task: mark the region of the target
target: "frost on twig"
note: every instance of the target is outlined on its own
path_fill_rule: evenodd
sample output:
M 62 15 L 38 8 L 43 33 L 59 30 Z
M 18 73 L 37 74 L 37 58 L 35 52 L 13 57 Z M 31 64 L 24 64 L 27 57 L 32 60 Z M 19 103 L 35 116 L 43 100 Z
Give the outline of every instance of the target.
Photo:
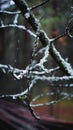
M 26 76 L 28 72 L 28 70 L 27 69 L 23 70 L 18 69 L 13 67 L 10 65 L 6 65 L 0 64 L 0 70 L 2 70 L 2 72 L 6 74 L 7 73 L 11 73 L 15 78 L 19 80 L 20 79 L 24 77 L 26 77 Z
M 42 28 L 42 27 L 39 21 L 34 15 L 32 12 L 34 8 L 35 9 L 47 3 L 50 0 L 47 0 L 40 4 L 31 8 L 29 8 L 25 0 L 13 0 L 18 7 L 19 7 L 20 11 L 13 12 L 5 11 L 0 11 L 0 14 L 6 14 L 13 15 L 15 16 L 12 24 L 5 25 L 2 20 L 1 24 L 0 29 L 17 28 L 17 29 L 25 31 L 30 34 L 30 36 L 34 37 L 35 38 L 34 49 L 33 49 L 31 62 L 25 69 L 25 70 L 17 68 L 15 68 L 10 65 L 6 65 L 0 64 L 0 69 L 3 73 L 7 74 L 7 73 L 11 74 L 15 78 L 18 80 L 23 79 L 21 78 L 26 78 L 30 81 L 27 89 L 19 93 L 15 94 L 1 95 L 0 98 L 7 98 L 18 99 L 22 101 L 24 105 L 25 103 L 28 107 L 33 116 L 37 119 L 38 117 L 32 108 L 46 105 L 48 106 L 59 102 L 69 98 L 70 96 L 72 99 L 73 95 L 73 94 L 66 93 L 62 92 L 58 94 L 62 97 L 60 99 L 47 102 L 48 103 L 34 104 L 34 102 L 35 102 L 39 99 L 45 96 L 52 96 L 56 94 L 53 92 L 49 92 L 45 94 L 41 94 L 32 99 L 30 103 L 29 99 L 29 95 L 32 90 L 35 86 L 37 82 L 37 81 L 41 81 L 41 82 L 45 81 L 50 84 L 51 87 L 55 86 L 56 83 L 56 85 L 59 83 L 58 87 L 60 87 L 63 85 L 60 83 L 65 82 L 65 87 L 73 87 L 73 85 L 72 83 L 68 84 L 66 83 L 69 81 L 73 82 L 73 70 L 70 64 L 62 58 L 62 57 L 53 44 L 53 42 L 57 40 L 67 34 L 71 35 L 70 34 L 70 32 L 69 25 L 65 32 L 61 35 L 57 36 L 56 38 L 50 39 Z M 31 26 L 33 30 L 32 32 L 31 30 L 26 28 L 26 27 L 22 25 L 18 25 L 18 22 L 19 14 L 22 13 L 24 18 L 26 19 L 26 20 Z M 52 56 L 54 60 L 58 63 L 58 66 L 54 68 L 49 69 L 45 67 L 45 62 L 46 64 L 48 60 L 50 55 Z M 58 70 L 63 70 L 61 71 L 65 72 L 65 76 L 60 76 L 53 75 L 54 71 L 56 74 Z M 38 63 L 37 63 L 36 59 L 34 62 L 35 57 L 38 56 L 40 55 L 38 54 L 43 54 L 42 58 L 40 59 Z M 37 47 L 37 44 L 39 44 L 39 40 L 41 42 L 42 46 L 42 48 L 38 51 L 36 51 Z
M 16 14 L 14 19 L 13 24 L 17 24 L 18 22 L 18 20 L 19 14 Z
M 50 52 L 54 59 L 55 61 L 56 59 L 56 61 L 60 66 L 63 71 L 64 72 L 68 75 L 73 75 L 73 70 L 70 64 L 63 59 L 60 54 L 56 49 L 54 45 L 52 45 L 51 49 L 50 47 Z
M 1 27 L 0 25 L 0 28 L 4 29 L 7 28 L 15 28 L 25 31 L 31 35 L 31 36 L 36 37 L 36 34 L 34 33 L 30 30 L 25 27 L 26 26 L 14 24 L 4 25 L 4 23 Z
M 18 11 L 12 12 L 4 10 L 0 10 L 0 14 L 6 14 L 11 15 L 20 14 L 22 12 Z
M 35 101 L 39 98 L 41 98 L 41 95 L 40 95 L 36 97 L 32 100 L 30 106 L 31 104 L 31 107 L 35 108 L 36 107 L 49 106 L 55 104 L 56 104 L 69 98 L 72 98 L 73 96 L 73 94 L 70 94 L 62 92 L 61 94 L 60 92 L 61 97 L 62 95 L 63 97 L 59 99 L 55 99 L 55 100 L 44 103 L 34 104 L 34 100 Z M 54 93 L 53 94 L 54 96 Z M 44 97 L 44 94 L 43 95 Z M 49 95 L 49 94 L 48 93 L 48 95 Z
M 51 46 L 51 47 L 50 46 L 51 40 L 52 39 L 49 39 L 47 35 L 43 30 L 41 27 L 40 23 L 38 21 L 35 16 L 31 13 L 30 9 L 26 3 L 26 1 L 21 0 L 15 1 L 17 0 L 13 0 L 15 3 L 19 8 L 22 12 L 24 16 L 24 17 L 31 26 L 33 29 L 38 35 L 39 39 L 41 42 L 43 46 L 49 45 L 48 46 L 50 47 L 50 49 L 49 52 L 53 57 L 62 69 L 66 74 L 71 75 L 72 75 L 71 69 L 73 71 L 72 67 L 70 65 L 69 68 L 65 66 L 67 65 L 69 64 L 66 64 L 66 60 L 64 65 L 63 63 L 65 62 L 63 62 L 64 60 L 65 59 L 61 58 L 61 55 L 57 53 L 59 52 Z M 26 18 L 26 15 L 24 14 L 29 13 L 29 16 L 31 17 Z M 54 56 L 55 53 L 55 58 Z M 59 61 L 60 58 L 60 63 Z

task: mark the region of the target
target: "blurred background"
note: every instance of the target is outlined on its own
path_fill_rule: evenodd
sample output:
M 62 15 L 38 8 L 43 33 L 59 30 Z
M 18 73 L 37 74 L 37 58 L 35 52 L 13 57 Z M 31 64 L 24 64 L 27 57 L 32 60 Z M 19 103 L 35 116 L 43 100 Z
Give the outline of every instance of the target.
M 27 65 L 29 65 L 31 63 L 32 53 L 34 46 L 33 44 L 35 39 L 28 34 L 27 32 L 20 29 L 18 29 L 14 27 L 9 27 L 5 28 L 0 28 L 0 64 L 13 65 L 11 66 L 16 67 L 21 69 L 25 69 Z M 37 18 L 39 19 L 42 26 L 42 27 L 50 38 L 56 37 L 58 35 L 63 33 L 64 32 L 69 20 L 73 17 L 73 1 L 71 0 L 62 0 L 64 1 L 58 0 L 50 0 L 48 3 L 34 10 L 33 11 Z M 35 108 L 36 113 L 41 116 L 44 115 L 47 117 L 65 120 L 73 122 L 73 99 L 71 98 L 72 99 L 68 99 L 57 104 L 51 105 L 47 107 L 42 107 Z M 15 5 L 12 0 L 0 0 L 0 21 L 0 26 L 5 25 L 14 24 L 18 24 L 24 26 L 24 25 L 29 29 L 31 29 L 30 25 L 26 22 L 21 13 L 17 14 L 12 14 L 2 13 L 1 11 L 12 11 L 10 12 L 18 11 L 18 9 Z M 47 96 L 36 101 L 35 103 L 44 103 L 47 101 L 54 101 L 52 100 L 61 98 L 59 94 L 58 95 L 58 91 L 63 92 L 73 93 L 73 88 L 71 87 L 67 87 L 67 88 L 63 85 L 59 89 L 58 84 L 54 84 L 53 88 L 51 85 L 51 84 L 39 81 L 38 81 L 35 86 L 33 90 L 32 88 L 31 95 L 31 99 L 32 99 L 37 95 L 48 92 L 55 92 L 55 95 L 53 96 Z M 25 79 L 20 80 L 16 80 L 13 76 L 9 74 L 4 74 L 1 70 L 0 73 L 0 95 L 5 94 L 13 94 L 24 91 L 28 86 L 28 80 L 24 78 Z M 71 64 L 73 67 L 73 39 L 70 38 L 65 36 L 61 38 L 57 41 L 54 44 L 59 52 L 60 52 L 64 59 L 67 59 Z M 45 65 L 48 69 L 58 65 L 56 63 L 53 59 L 50 55 L 47 62 Z M 31 7 L 40 3 L 41 2 L 45 1 L 43 0 L 36 0 L 38 1 L 32 0 L 27 0 L 28 3 L 30 7 Z M 38 62 L 42 56 L 41 55 L 36 58 Z M 63 73 L 59 71 L 58 75 Z M 40 44 L 40 46 L 39 49 L 41 46 Z M 44 110 L 44 114 L 43 112 Z

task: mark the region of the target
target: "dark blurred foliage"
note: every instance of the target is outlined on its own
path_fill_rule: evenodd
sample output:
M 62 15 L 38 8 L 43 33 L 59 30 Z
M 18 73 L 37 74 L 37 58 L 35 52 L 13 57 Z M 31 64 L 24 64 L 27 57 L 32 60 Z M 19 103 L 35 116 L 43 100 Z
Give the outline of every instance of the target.
M 55 120 L 54 119 L 50 120 L 50 118 L 45 118 L 45 117 L 40 120 L 39 121 L 34 119 L 28 110 L 25 109 L 19 105 L 16 105 L 16 104 L 1 100 L 0 101 L 0 105 L 1 103 L 0 108 L 0 129 L 3 130 L 73 130 L 73 124 L 68 122 L 66 122 Z

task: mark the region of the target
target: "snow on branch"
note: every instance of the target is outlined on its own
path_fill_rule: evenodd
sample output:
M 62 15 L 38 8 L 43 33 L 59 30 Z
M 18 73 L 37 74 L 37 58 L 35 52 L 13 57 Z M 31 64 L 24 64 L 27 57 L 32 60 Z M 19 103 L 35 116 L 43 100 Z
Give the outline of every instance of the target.
M 60 54 L 56 49 L 54 45 L 53 44 L 50 48 L 50 52 L 54 59 L 59 65 L 60 67 L 63 71 L 64 72 L 68 75 L 73 75 L 73 70 L 70 64 L 64 60 Z
M 4 10 L 0 10 L 0 14 L 6 14 L 11 15 L 20 14 L 22 12 L 18 11 L 12 12 Z
M 13 24 L 17 24 L 18 22 L 18 20 L 19 14 L 16 14 L 14 19 Z
M 62 99 L 55 99 L 55 100 L 44 103 L 34 104 L 35 101 L 39 98 L 41 98 L 41 95 L 36 96 L 33 100 L 32 99 L 30 106 L 31 104 L 31 107 L 35 108 L 36 107 L 49 106 L 55 104 L 56 104 L 69 98 L 72 98 L 73 96 L 73 94 L 70 94 L 62 92 L 62 93 L 59 94 L 64 97 L 60 98 Z M 42 97 L 46 95 L 42 94 Z M 54 93 L 50 93 L 53 95 L 54 95 Z M 49 92 L 48 95 L 50 95 Z
M 19 69 L 15 68 L 10 65 L 6 65 L 0 64 L 0 70 L 2 70 L 2 72 L 6 74 L 7 73 L 9 73 L 13 75 L 13 77 L 14 77 L 19 80 L 20 79 L 24 77 L 26 77 L 27 73 L 28 73 L 28 69 L 27 68 L 24 70 Z
M 48 76 L 50 77 L 42 76 L 34 76 L 35 78 L 33 79 L 37 81 L 38 80 L 51 82 L 57 82 L 61 81 L 59 82 L 68 81 L 73 81 L 73 76 L 64 76 L 60 77 L 56 76 L 50 76 L 52 77 Z
M 44 66 L 44 64 L 47 60 L 49 56 L 49 47 L 47 45 L 45 48 L 45 52 L 43 57 L 44 58 L 40 59 L 40 62 L 34 66 L 34 68 L 39 67 L 43 70 L 48 73 L 48 68 L 47 70 Z
M 58 52 L 55 47 L 51 46 L 50 45 L 51 41 L 50 37 L 49 39 L 46 33 L 45 33 L 43 29 L 42 29 L 40 24 L 36 18 L 31 12 L 30 9 L 27 4 L 25 0 L 23 1 L 24 0 L 20 0 L 16 1 L 18 0 L 13 0 L 17 6 L 18 6 L 22 13 L 24 17 L 31 26 L 36 33 L 39 38 L 39 39 L 41 42 L 43 46 L 44 46 L 48 45 L 50 49 L 49 48 L 49 52 L 59 65 L 61 70 L 67 74 L 68 75 L 73 75 L 73 70 L 71 66 L 65 61 L 64 60 Z M 26 17 L 26 14 L 29 14 L 29 17 Z M 54 55 L 55 53 L 55 57 Z M 66 66 L 67 64 L 67 68 Z
M 6 29 L 4 28 L 15 28 L 25 31 L 31 35 L 31 36 L 36 37 L 36 34 L 34 33 L 30 30 L 26 28 L 26 27 L 22 25 L 12 24 L 4 25 L 4 23 L 1 27 L 0 25 L 0 28 L 4 29 L 2 28 Z
M 45 74 L 52 74 L 53 72 L 57 72 L 60 68 L 59 67 L 55 67 L 56 68 L 46 69 L 43 64 L 42 66 L 39 66 L 40 63 L 36 64 L 33 69 L 35 69 L 34 71 L 32 71 L 32 72 L 30 71 L 31 73 L 35 75 L 45 75 Z M 42 71 L 36 71 L 36 69 L 37 67 L 40 67 L 40 69 L 42 69 Z M 42 67 L 43 66 L 43 67 Z
M 72 88 L 73 87 L 73 83 L 62 83 L 62 82 L 58 84 L 58 88 L 59 86 L 60 88 L 64 86 L 64 88 Z M 51 83 L 51 87 L 57 87 L 57 85 L 53 83 Z
M 30 8 L 25 0 L 13 0 L 17 6 L 18 6 L 20 11 L 13 12 L 5 11 L 0 11 L 0 13 L 12 15 L 15 15 L 14 19 L 13 24 L 4 25 L 2 21 L 2 23 L 0 27 L 1 29 L 16 28 L 20 30 L 26 31 L 28 33 L 35 38 L 36 38 L 35 45 L 36 47 L 36 43 L 37 41 L 39 45 L 39 41 L 41 42 L 43 47 L 39 51 L 35 53 L 34 57 L 42 53 L 42 51 L 44 56 L 40 59 L 39 63 L 37 63 L 35 62 L 33 66 L 33 59 L 32 59 L 30 64 L 25 68 L 25 70 L 12 67 L 11 65 L 6 65 L 0 64 L 0 70 L 4 73 L 6 74 L 9 73 L 15 78 L 18 80 L 20 80 L 25 77 L 29 80 L 29 85 L 27 89 L 20 93 L 7 95 L 1 95 L 0 98 L 5 98 L 20 99 L 25 105 L 26 103 L 29 108 L 29 109 L 34 117 L 37 118 L 38 118 L 36 114 L 34 112 L 32 108 L 41 106 L 45 105 L 49 105 L 57 103 L 70 97 L 73 97 L 73 94 L 65 93 L 63 92 L 59 93 L 61 97 L 62 95 L 63 97 L 57 100 L 54 100 L 47 103 L 39 104 L 34 104 L 34 102 L 40 98 L 44 97 L 45 95 L 48 96 L 53 96 L 54 94 L 54 92 L 50 93 L 43 94 L 43 93 L 37 96 L 30 102 L 28 100 L 26 101 L 24 100 L 28 99 L 29 96 L 32 89 L 33 88 L 34 88 L 37 81 L 45 81 L 51 84 L 65 81 L 73 81 L 73 70 L 70 64 L 62 58 L 62 57 L 53 44 L 53 42 L 64 36 L 69 34 L 70 36 L 70 32 L 72 28 L 72 25 L 70 29 L 69 27 L 71 23 L 70 22 L 67 28 L 66 27 L 65 33 L 56 37 L 57 38 L 50 39 L 43 29 L 39 21 L 34 15 L 32 12 L 34 8 L 35 9 L 49 2 L 49 0 L 47 0 L 40 4 L 31 8 Z M 33 30 L 33 32 L 22 25 L 18 25 L 18 18 L 20 13 L 24 14 L 23 15 L 23 16 L 31 26 Z M 57 62 L 59 66 L 54 68 L 48 69 L 45 66 L 45 64 L 48 60 L 50 54 L 56 62 Z M 61 69 L 67 76 L 61 76 L 63 77 L 55 76 L 53 74 L 53 72 L 56 72 Z M 71 82 L 70 87 L 73 87 L 73 85 Z M 52 74 L 52 76 L 49 75 Z M 68 84 L 65 85 L 68 86 Z M 53 86 L 52 84 L 51 87 Z
M 73 78 L 73 70 L 69 63 L 66 62 L 61 56 L 59 52 L 58 52 L 53 44 L 50 45 L 50 44 L 52 40 L 53 39 L 49 39 L 46 33 L 41 29 L 40 29 L 41 27 L 38 21 L 30 11 L 30 8 L 29 10 L 28 6 L 25 1 L 19 0 L 18 1 L 14 0 L 14 1 L 18 7 L 19 7 L 23 14 L 25 18 L 32 27 L 33 29 L 36 33 L 36 35 L 33 33 L 28 29 L 21 25 L 12 24 L 8 25 L 2 25 L 0 28 L 4 28 L 15 27 L 19 29 L 25 30 L 32 36 L 39 38 L 39 39 L 43 45 L 43 46 L 47 46 L 45 47 L 39 51 L 40 54 L 43 50 L 44 48 L 44 55 L 42 59 L 40 59 L 40 62 L 35 64 L 33 67 L 31 62 L 31 65 L 27 66 L 25 70 L 21 70 L 16 68 L 11 67 L 13 66 L 7 65 L 9 66 L 5 65 L 1 65 L 0 63 L 0 69 L 5 73 L 11 73 L 15 78 L 19 80 L 23 78 L 24 77 L 25 77 L 29 78 L 29 74 L 32 80 L 29 88 L 30 91 L 33 86 L 35 82 L 36 83 L 37 80 L 45 81 L 45 80 L 49 82 L 51 81 L 54 82 L 62 81 L 67 80 L 72 80 Z M 45 61 L 46 63 L 49 56 L 49 54 L 51 54 L 55 60 L 59 65 L 61 67 L 57 67 L 52 69 L 46 69 L 46 67 L 44 65 Z M 50 76 L 46 77 L 45 74 L 47 73 L 49 74 L 54 72 L 55 71 L 59 70 L 60 69 L 61 69 L 68 75 L 70 76 L 56 77 L 55 76 L 49 77 Z M 29 15 L 29 16 L 27 19 L 26 14 L 27 12 Z M 40 72 L 39 69 L 37 71 L 38 66 L 40 68 Z M 27 93 L 27 90 L 23 93 L 23 94 Z M 58 38 L 61 37 L 60 35 Z M 56 37 L 55 41 L 57 39 Z M 33 21 L 33 26 L 32 24 Z M 37 53 L 38 55 L 38 52 Z
M 25 96 L 28 96 L 29 92 L 28 94 L 28 87 L 27 89 L 23 91 L 20 93 L 15 94 L 11 94 L 5 95 L 5 94 L 0 96 L 0 98 L 6 98 L 19 99 L 17 98 L 22 99 L 28 98 Z M 31 90 L 36 82 L 37 81 L 33 80 L 32 81 L 29 86 L 29 91 L 31 91 Z

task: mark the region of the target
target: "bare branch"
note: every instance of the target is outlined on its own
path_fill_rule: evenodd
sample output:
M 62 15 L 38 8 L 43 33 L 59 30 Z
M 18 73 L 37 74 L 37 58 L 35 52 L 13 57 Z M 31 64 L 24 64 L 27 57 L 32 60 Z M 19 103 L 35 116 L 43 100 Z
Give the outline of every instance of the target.
M 71 19 L 69 20 L 71 21 L 69 21 L 64 33 L 60 35 L 55 37 L 56 38 L 51 39 L 51 43 L 52 43 L 62 37 L 66 36 L 66 35 L 70 37 L 71 38 L 73 38 L 73 18 Z
M 35 10 L 33 9 L 39 8 L 39 7 L 44 5 L 48 3 L 47 2 L 51 1 L 49 0 L 47 0 L 37 5 L 32 7 L 31 9 L 30 7 L 30 11 Z
M 28 107 L 32 115 L 35 119 L 40 120 L 40 117 L 38 116 L 37 115 L 34 111 L 30 104 L 31 103 L 28 103 Z
M 64 37 L 67 33 L 66 32 L 60 35 L 55 37 L 56 38 L 51 39 L 51 43 L 55 42 L 57 40 L 62 37 Z
M 73 38 L 73 18 L 71 19 L 70 19 L 66 28 L 66 32 L 69 37 L 72 38 Z

